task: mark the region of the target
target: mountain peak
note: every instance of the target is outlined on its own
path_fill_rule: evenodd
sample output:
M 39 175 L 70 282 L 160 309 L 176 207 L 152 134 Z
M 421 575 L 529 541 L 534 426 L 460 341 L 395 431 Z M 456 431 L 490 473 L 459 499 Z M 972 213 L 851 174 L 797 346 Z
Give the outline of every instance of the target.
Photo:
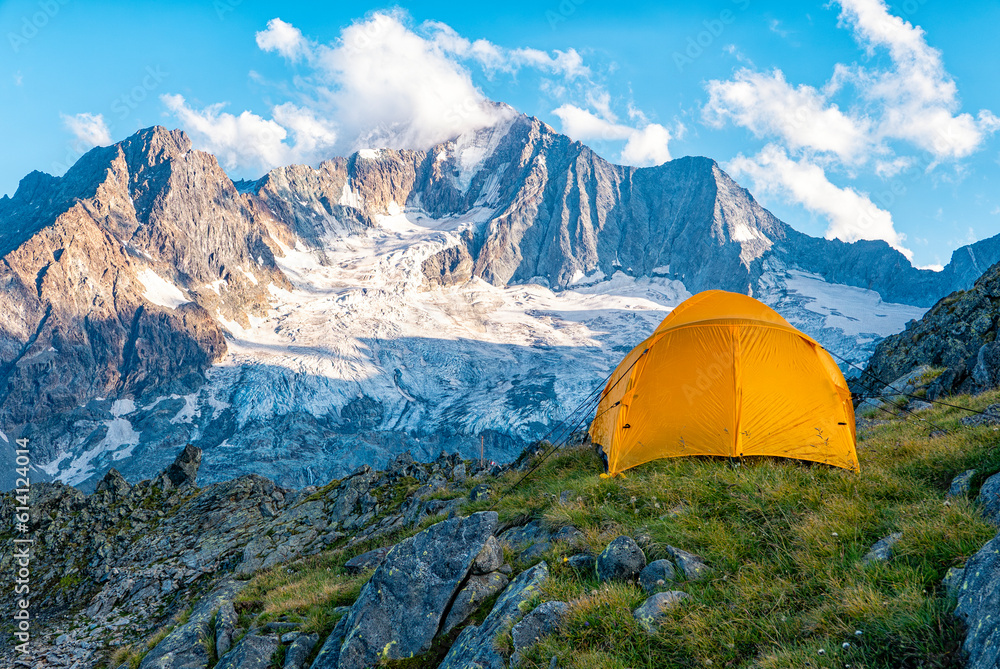
M 192 150 L 192 142 L 186 133 L 179 129 L 169 130 L 162 126 L 153 126 L 141 130 L 117 144 L 122 150 L 130 163 L 134 163 L 136 158 L 141 158 L 141 162 L 151 166 L 182 155 Z

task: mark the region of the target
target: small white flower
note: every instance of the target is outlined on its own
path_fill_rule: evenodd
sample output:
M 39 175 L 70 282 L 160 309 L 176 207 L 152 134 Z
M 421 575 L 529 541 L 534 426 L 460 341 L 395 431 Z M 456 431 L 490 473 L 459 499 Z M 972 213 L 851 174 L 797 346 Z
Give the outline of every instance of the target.
M 863 632 L 860 630 L 856 630 L 855 633 L 856 636 L 862 636 Z
M 818 654 L 821 655 L 825 655 L 825 650 L 821 648 L 821 649 L 818 650 Z
M 834 537 L 835 537 L 839 536 L 837 532 L 833 532 L 832 535 Z
M 842 648 L 845 649 L 845 650 L 850 648 L 850 644 L 849 642 L 845 642 L 842 644 Z

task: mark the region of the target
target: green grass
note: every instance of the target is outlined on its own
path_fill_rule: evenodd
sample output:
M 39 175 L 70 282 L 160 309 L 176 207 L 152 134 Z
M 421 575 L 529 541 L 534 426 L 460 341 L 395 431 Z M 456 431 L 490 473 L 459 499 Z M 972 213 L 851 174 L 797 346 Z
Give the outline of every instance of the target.
M 578 550 L 557 543 L 545 556 L 552 573 L 542 597 L 571 603 L 565 627 L 529 652 L 521 666 L 545 668 L 554 654 L 562 667 L 593 668 L 717 667 L 776 669 L 790 667 L 866 668 L 959 667 L 962 632 L 940 582 L 949 567 L 960 565 L 995 534 L 971 501 L 944 497 L 953 476 L 974 467 L 973 497 L 986 476 L 1000 470 L 1000 432 L 991 427 L 965 428 L 958 421 L 968 413 L 939 406 L 920 415 L 929 421 L 891 419 L 859 435 L 860 474 L 797 461 L 763 458 L 734 463 L 722 459 L 692 458 L 661 460 L 636 468 L 615 479 L 600 479 L 601 460 L 587 447 L 558 452 L 512 492 L 498 500 L 466 504 L 465 513 L 496 507 L 503 523 L 540 518 L 553 527 L 571 524 L 583 531 L 590 550 L 597 553 L 619 534 L 647 533 L 652 540 L 645 550 L 649 560 L 667 557 L 668 544 L 701 555 L 714 570 L 706 581 L 677 583 L 692 599 L 672 611 L 657 634 L 647 634 L 633 621 L 632 612 L 647 596 L 633 584 L 600 584 L 591 574 L 578 574 L 563 561 Z M 256 574 L 242 594 L 241 624 L 278 618 L 303 622 L 303 631 L 329 632 L 336 620 L 333 608 L 352 603 L 369 575 L 347 575 L 342 564 L 361 551 L 401 539 L 400 535 L 346 549 L 336 549 Z M 863 568 L 859 561 L 875 541 L 897 530 L 905 533 L 891 562 Z M 448 645 L 440 643 L 427 656 L 391 665 L 401 667 L 436 666 Z M 949 402 L 981 409 L 999 399 L 1000 392 L 953 399 Z M 505 491 L 522 473 L 510 472 L 493 486 Z M 930 439 L 931 422 L 949 430 L 947 435 Z M 560 493 L 569 489 L 571 503 L 559 505 Z M 516 570 L 527 567 L 506 551 Z M 396 491 L 385 491 L 386 499 L 403 500 Z M 420 530 L 441 517 L 422 521 Z M 481 481 L 470 480 L 463 487 L 467 490 Z M 680 504 L 684 513 L 667 514 Z M 509 652 L 509 638 L 500 645 Z

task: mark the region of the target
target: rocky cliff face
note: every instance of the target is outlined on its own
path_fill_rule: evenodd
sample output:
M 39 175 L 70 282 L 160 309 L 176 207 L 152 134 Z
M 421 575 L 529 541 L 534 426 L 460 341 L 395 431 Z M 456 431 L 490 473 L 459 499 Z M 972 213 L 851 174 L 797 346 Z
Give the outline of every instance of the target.
M 1000 344 L 997 339 L 1000 322 L 1000 263 L 988 269 L 969 290 L 955 292 L 942 299 L 921 319 L 908 324 L 905 331 L 885 339 L 878 346 L 866 369 L 869 377 L 892 380 L 920 365 L 946 369 L 928 388 L 928 396 L 932 398 L 954 393 L 977 393 L 1000 385 Z
M 36 474 L 92 489 L 112 465 L 133 481 L 166 467 L 172 450 L 190 441 L 205 450 L 203 477 L 212 482 L 238 474 L 265 473 L 285 485 L 302 486 L 346 473 L 362 463 L 383 464 L 405 449 L 429 459 L 442 449 L 508 460 L 569 412 L 670 309 L 691 293 L 711 287 L 753 293 L 833 350 L 860 359 L 941 295 L 965 286 L 975 267 L 1000 257 L 1000 241 L 988 240 L 962 250 L 941 274 L 914 269 L 884 243 L 845 244 L 802 236 L 774 217 L 708 158 L 685 158 L 643 170 L 613 165 L 537 120 L 509 113 L 503 122 L 423 151 L 369 150 L 312 167 L 279 167 L 258 181 L 232 183 L 212 156 L 192 149 L 183 133 L 153 127 L 111 147 L 93 149 L 60 179 L 37 173 L 25 177 L 13 198 L 0 199 L 0 288 L 6 307 L 0 314 L 0 449 L 18 437 L 31 438 Z

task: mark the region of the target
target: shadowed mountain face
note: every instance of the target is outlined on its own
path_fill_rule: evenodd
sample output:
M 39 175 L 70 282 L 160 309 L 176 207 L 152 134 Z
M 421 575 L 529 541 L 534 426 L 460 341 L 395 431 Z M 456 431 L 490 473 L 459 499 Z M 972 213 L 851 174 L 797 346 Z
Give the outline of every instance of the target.
M 113 465 L 136 479 L 162 469 L 179 443 L 197 442 L 205 451 L 202 475 L 209 482 L 252 471 L 294 486 L 339 475 L 364 462 L 379 466 L 405 448 L 429 458 L 442 448 L 506 460 L 565 416 L 671 308 L 692 293 L 717 287 L 758 296 L 833 350 L 860 359 L 944 294 L 969 285 L 981 269 L 1000 258 L 1000 238 L 962 248 L 942 273 L 917 270 L 883 242 L 844 243 L 807 237 L 776 219 L 708 158 L 682 158 L 651 169 L 616 166 L 538 121 L 509 112 L 503 122 L 423 151 L 365 151 L 319 165 L 279 167 L 256 182 L 231 182 L 212 155 L 193 150 L 185 134 L 156 127 L 87 154 L 61 179 L 36 172 L 24 178 L 13 198 L 0 199 L 0 449 L 18 437 L 31 438 L 38 474 L 87 487 Z

